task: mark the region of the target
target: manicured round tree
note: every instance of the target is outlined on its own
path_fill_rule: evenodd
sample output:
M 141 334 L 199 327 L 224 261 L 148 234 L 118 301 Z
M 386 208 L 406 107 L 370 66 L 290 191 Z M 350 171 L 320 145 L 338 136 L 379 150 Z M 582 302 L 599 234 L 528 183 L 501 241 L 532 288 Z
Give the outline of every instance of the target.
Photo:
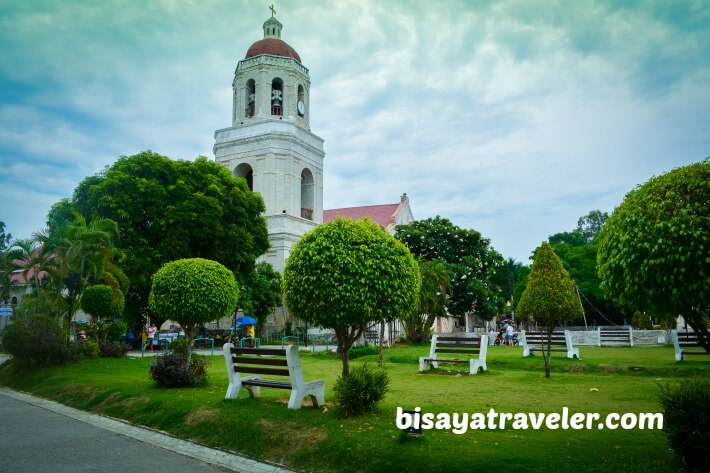
M 629 192 L 605 224 L 599 236 L 598 269 L 602 288 L 614 301 L 630 310 L 648 311 L 660 316 L 673 316 L 682 315 L 695 331 L 706 350 L 710 351 L 708 328 L 710 324 L 710 204 L 710 157 L 702 162 L 679 168 L 653 178 Z
M 120 316 L 122 312 L 124 303 L 123 295 L 118 290 L 118 296 L 112 287 L 104 284 L 98 284 L 87 288 L 82 292 L 81 299 L 81 307 L 83 311 L 92 316 L 94 321 L 103 318 Z
M 198 258 L 176 260 L 166 264 L 156 272 L 152 279 L 152 286 L 149 298 L 149 308 L 163 318 L 177 321 L 185 331 L 189 347 L 187 364 L 190 364 L 192 341 L 200 326 L 207 322 L 213 321 L 231 314 L 237 306 L 239 289 L 232 272 L 222 265 L 214 261 Z
M 295 246 L 286 263 L 282 286 L 286 307 L 297 317 L 307 322 L 334 330 L 338 341 L 339 351 L 343 366 L 342 373 L 344 377 L 349 375 L 349 349 L 369 323 L 393 319 L 410 313 L 417 306 L 420 276 L 417 263 L 406 246 L 387 233 L 379 226 L 368 219 L 356 221 L 339 218 L 334 221 L 322 225 L 307 233 Z
M 543 350 L 546 377 L 550 377 L 550 360 L 551 338 L 555 326 L 583 316 L 583 309 L 575 292 L 574 283 L 563 266 L 562 262 L 548 243 L 544 241 L 541 246 L 536 250 L 527 284 L 518 304 L 518 311 L 520 315 L 528 317 L 545 326 L 548 335 L 547 350 Z

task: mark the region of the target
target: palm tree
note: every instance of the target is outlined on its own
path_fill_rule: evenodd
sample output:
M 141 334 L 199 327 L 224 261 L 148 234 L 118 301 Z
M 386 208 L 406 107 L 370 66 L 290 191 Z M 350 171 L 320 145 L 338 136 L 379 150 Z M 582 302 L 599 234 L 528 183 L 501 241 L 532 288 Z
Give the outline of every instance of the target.
M 80 294 L 85 286 L 101 282 L 107 282 L 119 293 L 115 297 L 120 297 L 120 291 L 127 286 L 127 278 L 112 262 L 114 251 L 113 241 L 118 237 L 118 227 L 112 220 L 103 218 L 94 218 L 89 224 L 81 214 L 74 212 L 74 221 L 56 226 L 50 231 L 45 230 L 34 234 L 35 240 L 41 244 L 42 252 L 50 264 L 44 268 L 48 275 L 53 292 L 63 300 L 64 310 L 63 322 L 67 328 L 79 307 Z
M 22 275 L 24 280 L 30 285 L 32 291 L 31 296 L 35 298 L 38 303 L 34 305 L 35 311 L 42 305 L 49 315 L 59 318 L 64 311 L 63 301 L 53 287 L 53 276 L 56 272 L 57 261 L 54 255 L 46 252 L 41 242 L 36 236 L 32 238 L 16 240 L 11 248 L 12 262 L 16 273 Z

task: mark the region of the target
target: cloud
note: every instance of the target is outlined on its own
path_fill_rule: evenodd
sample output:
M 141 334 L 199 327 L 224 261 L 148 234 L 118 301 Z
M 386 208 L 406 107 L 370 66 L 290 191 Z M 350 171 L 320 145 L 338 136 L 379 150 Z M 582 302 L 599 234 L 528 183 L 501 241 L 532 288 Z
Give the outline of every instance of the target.
M 540 2 L 391 1 L 283 1 L 277 6 L 285 40 L 298 51 L 311 75 L 311 129 L 325 140 L 324 206 L 328 208 L 396 202 L 407 191 L 416 218 L 444 215 L 459 225 L 480 230 L 502 254 L 522 260 L 548 235 L 573 228 L 578 218 L 594 208 L 610 212 L 630 189 L 654 175 L 708 156 L 709 142 L 710 71 L 708 54 L 710 10 L 704 2 L 618 2 L 597 0 Z M 230 125 L 233 71 L 249 46 L 262 37 L 261 25 L 270 12 L 245 0 L 120 2 L 80 0 L 73 2 L 14 2 L 0 20 L 0 39 L 5 45 L 0 66 L 0 184 L 11 207 L 0 216 L 12 233 L 42 227 L 48 206 L 71 193 L 78 182 L 122 156 L 148 149 L 182 160 L 212 154 L 213 131 Z

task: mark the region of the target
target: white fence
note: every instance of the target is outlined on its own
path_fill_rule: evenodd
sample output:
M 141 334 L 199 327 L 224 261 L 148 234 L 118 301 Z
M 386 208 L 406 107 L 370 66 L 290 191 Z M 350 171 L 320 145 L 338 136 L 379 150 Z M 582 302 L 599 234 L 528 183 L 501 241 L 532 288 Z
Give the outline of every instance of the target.
M 595 330 L 577 330 L 571 331 L 572 343 L 576 346 L 599 346 L 656 346 L 670 343 L 670 332 L 665 330 L 637 330 L 629 327 L 615 330 L 613 330 L 614 335 L 606 337 L 605 331 L 599 328 Z M 489 338 L 489 344 L 493 344 L 498 332 L 488 332 Z

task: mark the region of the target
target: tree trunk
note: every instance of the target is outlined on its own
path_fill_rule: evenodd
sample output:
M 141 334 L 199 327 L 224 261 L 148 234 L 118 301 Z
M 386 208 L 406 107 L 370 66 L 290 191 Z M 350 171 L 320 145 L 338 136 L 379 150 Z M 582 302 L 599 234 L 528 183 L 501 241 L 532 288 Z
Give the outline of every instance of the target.
M 335 330 L 338 346 L 339 353 L 342 363 L 342 377 L 346 377 L 349 376 L 349 352 L 355 340 L 363 334 L 364 327 L 358 327 L 354 328 L 350 327 L 336 327 Z
M 543 354 L 545 365 L 545 377 L 548 378 L 550 377 L 550 373 L 551 365 L 550 367 L 551 345 L 551 337 L 554 327 L 548 327 L 547 332 L 547 348 L 546 352 L 543 348 Z
M 187 368 L 190 368 L 191 362 L 192 353 L 193 345 L 192 341 L 194 337 L 197 330 L 197 325 L 193 326 L 188 326 L 184 327 L 184 329 L 188 346 L 187 353 L 188 354 L 187 359 Z
M 706 352 L 710 352 L 710 332 L 707 327 L 706 320 L 710 319 L 710 314 L 699 309 L 690 309 L 690 316 L 688 313 L 682 314 L 687 324 L 697 336 L 698 340 L 698 344 L 706 350 Z M 670 337 L 668 337 L 669 341 Z
M 378 358 L 378 367 L 382 369 L 383 359 L 383 346 L 385 326 L 385 321 L 380 322 L 380 330 L 378 339 L 379 343 Z

